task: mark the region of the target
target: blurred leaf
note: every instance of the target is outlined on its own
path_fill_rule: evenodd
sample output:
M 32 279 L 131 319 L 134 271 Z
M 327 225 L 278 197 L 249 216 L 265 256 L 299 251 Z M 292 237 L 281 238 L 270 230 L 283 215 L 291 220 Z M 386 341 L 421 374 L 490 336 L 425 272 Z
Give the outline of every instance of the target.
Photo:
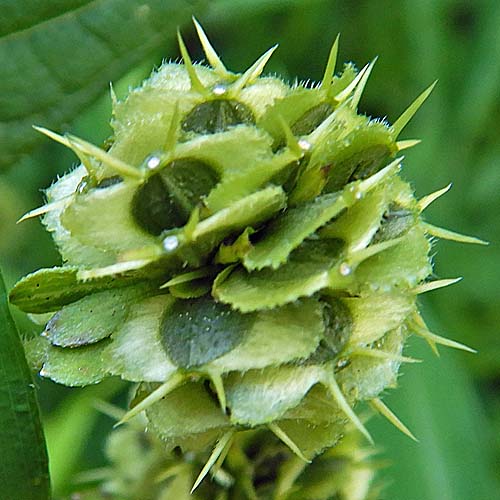
M 123 389 L 123 383 L 115 378 L 106 381 L 98 385 L 79 390 L 67 398 L 45 424 L 47 439 L 47 444 L 50 460 L 50 471 L 53 485 L 54 495 L 58 495 L 70 488 L 75 471 L 78 470 L 78 464 L 85 448 L 91 440 L 91 435 L 95 427 L 99 414 L 92 405 L 98 400 L 105 400 L 109 399 Z
M 480 12 L 483 18 L 482 29 L 474 41 L 474 46 L 472 53 L 470 68 L 464 76 L 463 95 L 457 110 L 457 123 L 466 138 L 481 136 L 487 129 L 492 113 L 495 114 L 495 105 L 498 99 L 498 89 L 500 78 L 500 58 L 491 57 L 491 53 L 497 53 L 500 48 L 500 32 L 498 28 L 500 20 L 500 4 L 494 1 Z
M 110 81 L 115 80 L 136 65 L 175 34 L 175 28 L 188 19 L 195 7 L 200 7 L 206 0 L 172 0 L 168 2 L 161 0 L 104 0 L 99 2 L 86 0 L 58 0 L 54 2 L 35 2 L 31 0 L 10 0 L 4 5 L 0 27 L 0 59 L 2 63 L 2 78 L 0 82 L 0 167 L 10 164 L 33 147 L 40 138 L 30 127 L 35 124 L 56 128 L 75 117 L 99 96 Z
M 384 432 L 374 438 L 384 447 L 384 455 L 393 463 L 385 472 L 385 479 L 392 484 L 384 492 L 384 498 L 393 498 L 409 500 L 450 500 L 491 499 L 496 498 L 499 490 L 491 469 L 493 450 L 493 431 L 488 425 L 475 388 L 462 363 L 466 355 L 443 349 L 441 356 L 438 360 L 421 340 L 410 350 L 410 354 L 426 361 L 421 366 L 406 368 L 398 390 L 388 398 L 388 403 L 417 436 L 419 443 L 413 443 L 404 436 L 389 428 L 387 422 L 379 420 L 377 427 Z
M 9 312 L 3 279 L 0 273 L 0 441 L 1 445 L 0 490 L 4 498 L 30 500 L 40 500 L 49 499 L 49 483 L 47 455 L 34 386 L 16 326 Z
M 306 3 L 302 0 L 218 0 L 210 10 L 208 16 L 210 20 L 221 21 L 231 20 L 235 17 L 243 18 L 246 16 L 258 14 L 260 16 L 269 16 L 277 11 L 285 11 L 289 9 L 296 8 Z M 318 6 L 326 1 L 324 0 L 308 0 L 307 4 L 309 8 Z

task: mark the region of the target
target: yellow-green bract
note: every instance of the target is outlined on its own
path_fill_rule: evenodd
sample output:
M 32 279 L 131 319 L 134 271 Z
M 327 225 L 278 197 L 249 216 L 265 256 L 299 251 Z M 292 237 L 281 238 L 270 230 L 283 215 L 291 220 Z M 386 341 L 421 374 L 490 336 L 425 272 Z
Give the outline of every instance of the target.
M 430 236 L 469 242 L 478 241 L 422 222 L 421 213 L 444 189 L 417 201 L 409 185 L 399 177 L 403 151 L 419 141 L 397 141 L 402 129 L 430 93 L 432 85 L 392 125 L 360 114 L 356 108 L 374 63 L 358 71 L 350 63 L 334 77 L 337 41 L 333 45 L 321 83 L 289 85 L 277 77 L 260 76 L 274 48 L 265 53 L 242 75 L 227 70 L 196 23 L 210 67 L 193 64 L 179 35 L 184 64 L 167 63 L 121 102 L 113 101 L 113 137 L 107 152 L 73 136 L 39 130 L 74 150 L 82 164 L 47 189 L 47 204 L 27 216 L 42 216 L 64 259 L 63 267 L 41 270 L 21 280 L 11 293 L 11 301 L 29 313 L 54 313 L 40 338 L 30 344 L 31 359 L 42 375 L 67 385 L 80 386 L 95 383 L 112 374 L 139 384 L 134 405 L 124 421 L 145 410 L 151 428 L 170 446 L 189 450 L 215 449 L 200 477 L 226 453 L 236 433 L 249 429 L 268 428 L 305 461 L 338 442 L 349 421 L 371 439 L 353 408 L 359 401 L 369 401 L 403 431 L 411 434 L 378 398 L 383 390 L 395 386 L 400 363 L 416 361 L 403 356 L 404 342 L 411 331 L 430 342 L 468 349 L 428 331 L 418 312 L 416 295 L 449 284 L 454 280 L 431 281 Z

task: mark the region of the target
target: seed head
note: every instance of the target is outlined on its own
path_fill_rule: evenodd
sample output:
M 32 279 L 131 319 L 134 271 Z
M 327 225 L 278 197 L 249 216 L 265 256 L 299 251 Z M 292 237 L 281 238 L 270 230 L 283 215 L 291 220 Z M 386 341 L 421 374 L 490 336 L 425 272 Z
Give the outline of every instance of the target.
M 399 134 L 432 90 L 433 84 L 391 125 L 358 113 L 357 106 L 375 61 L 358 72 L 351 63 L 334 76 L 338 39 L 334 43 L 320 86 L 289 85 L 277 77 L 261 76 L 274 46 L 241 75 L 226 70 L 198 23 L 195 23 L 210 66 L 194 65 L 179 34 L 184 64 L 166 63 L 123 101 L 114 101 L 112 146 L 106 151 L 75 137 L 38 129 L 75 151 L 82 164 L 47 189 L 47 204 L 27 216 L 42 216 L 65 262 L 62 267 L 43 269 L 19 281 L 10 300 L 29 313 L 54 313 L 34 348 L 41 375 L 70 386 L 88 385 L 113 375 L 139 384 L 132 408 L 121 420 L 126 422 L 145 409 L 150 428 L 172 448 L 213 451 L 199 479 L 224 457 L 234 438 L 242 431 L 268 429 L 305 462 L 337 443 L 350 424 L 371 439 L 356 411 L 357 404 L 366 400 L 405 432 L 410 432 L 378 398 L 385 389 L 396 386 L 400 363 L 416 361 L 403 355 L 403 347 L 411 331 L 431 343 L 467 348 L 429 332 L 417 311 L 417 294 L 450 284 L 451 280 L 431 281 L 431 236 L 479 242 L 424 222 L 421 213 L 442 191 L 418 201 L 399 173 L 404 158 L 398 153 L 419 141 L 398 141 Z

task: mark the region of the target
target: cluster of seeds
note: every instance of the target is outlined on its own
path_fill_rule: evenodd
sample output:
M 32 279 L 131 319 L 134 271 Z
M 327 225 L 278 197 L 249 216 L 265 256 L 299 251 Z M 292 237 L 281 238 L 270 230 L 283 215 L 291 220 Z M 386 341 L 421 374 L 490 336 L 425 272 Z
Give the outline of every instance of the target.
M 238 433 L 251 429 L 268 429 L 305 461 L 339 442 L 349 421 L 371 439 L 353 408 L 359 402 L 367 400 L 406 433 L 406 429 L 378 398 L 383 390 L 395 386 L 400 363 L 414 361 L 401 353 L 410 331 L 430 342 L 465 348 L 428 331 L 417 310 L 416 297 L 420 293 L 449 284 L 454 280 L 431 281 L 430 236 L 477 241 L 424 223 L 420 213 L 446 189 L 418 200 L 400 175 L 401 151 L 419 142 L 397 137 L 433 88 L 429 87 L 392 125 L 357 113 L 358 103 L 374 63 L 358 71 L 350 63 L 334 77 L 337 41 L 333 45 L 322 82 L 316 85 L 288 84 L 277 77 L 260 76 L 274 48 L 265 53 L 243 75 L 227 71 L 199 25 L 195 24 L 211 68 L 193 64 L 179 36 L 184 64 L 167 63 L 120 103 L 114 98 L 113 139 L 106 151 L 73 136 L 41 131 L 74 150 L 82 164 L 47 189 L 47 204 L 27 216 L 41 216 L 59 248 L 65 265 L 35 272 L 17 283 L 10 300 L 28 313 L 52 313 L 41 337 L 29 343 L 30 357 L 42 376 L 70 386 L 84 386 L 114 375 L 139 385 L 125 422 L 145 409 L 150 428 L 173 449 L 213 451 L 200 477 L 225 456 Z

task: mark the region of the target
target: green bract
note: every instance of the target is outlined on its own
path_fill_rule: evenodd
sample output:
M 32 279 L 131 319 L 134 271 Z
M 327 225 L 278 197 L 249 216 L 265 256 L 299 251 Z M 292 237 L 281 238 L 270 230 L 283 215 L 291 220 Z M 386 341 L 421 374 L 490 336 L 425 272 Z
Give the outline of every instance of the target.
M 131 500 L 240 500 L 245 498 L 267 500 L 375 500 L 378 496 L 379 485 L 373 484 L 374 469 L 377 464 L 371 457 L 373 451 L 361 446 L 359 433 L 349 432 L 338 445 L 325 451 L 309 465 L 298 457 L 275 436 L 264 430 L 256 430 L 241 432 L 233 439 L 224 461 L 224 469 L 217 465 L 212 472 L 213 481 L 204 481 L 194 492 L 190 492 L 205 458 L 202 454 L 183 453 L 178 450 L 172 453 L 166 453 L 162 442 L 152 433 L 145 434 L 139 424 L 113 430 L 106 444 L 105 451 L 110 463 L 105 469 L 98 469 L 81 475 L 82 480 L 100 477 L 102 481 L 98 488 L 79 485 L 78 498 L 85 500 L 104 500 L 112 498 Z M 103 410 L 119 413 L 106 405 Z
M 428 281 L 431 274 L 430 235 L 473 241 L 422 222 L 421 212 L 442 190 L 417 202 L 409 185 L 398 176 L 402 160 L 398 153 L 418 141 L 396 141 L 401 130 L 429 94 L 426 90 L 393 125 L 358 113 L 357 106 L 373 63 L 358 72 L 349 64 L 338 76 L 333 76 L 338 43 L 334 43 L 322 83 L 289 85 L 277 77 L 260 76 L 273 48 L 241 75 L 227 71 L 197 24 L 210 67 L 192 64 L 180 37 L 184 64 L 167 63 L 121 102 L 114 101 L 113 120 L 114 135 L 107 152 L 73 136 L 62 137 L 42 129 L 46 134 L 74 150 L 82 164 L 47 189 L 47 205 L 29 214 L 42 216 L 64 259 L 63 267 L 41 270 L 22 279 L 11 292 L 11 301 L 29 313 L 54 313 L 41 337 L 31 343 L 30 358 L 43 376 L 73 387 L 95 383 L 112 374 L 139 384 L 133 408 L 124 421 L 145 410 L 151 428 L 172 448 L 180 446 L 184 451 L 214 449 L 207 468 L 225 454 L 237 432 L 267 428 L 305 460 L 338 442 L 349 420 L 369 438 L 353 407 L 368 400 L 402 429 L 408 431 L 377 398 L 384 389 L 396 386 L 399 365 L 410 360 L 401 354 L 407 337 L 412 331 L 435 343 L 464 347 L 428 332 L 417 311 L 417 294 L 451 283 L 447 280 Z

